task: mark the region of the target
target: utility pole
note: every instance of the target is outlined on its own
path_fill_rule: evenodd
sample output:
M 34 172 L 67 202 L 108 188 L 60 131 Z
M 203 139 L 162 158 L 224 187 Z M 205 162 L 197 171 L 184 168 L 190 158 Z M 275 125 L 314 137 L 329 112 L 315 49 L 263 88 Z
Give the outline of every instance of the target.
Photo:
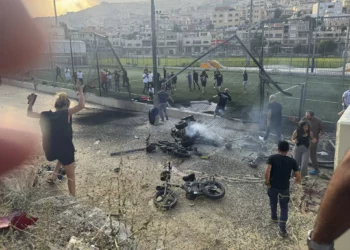
M 349 19 L 349 23 L 347 29 L 347 37 L 345 49 L 344 57 L 343 70 L 342 75 L 343 81 L 345 76 L 346 67 L 348 56 L 349 42 L 350 34 L 349 30 L 350 32 L 350 17 Z
M 250 3 L 250 25 L 248 33 L 248 50 L 251 51 L 251 28 L 253 24 L 253 0 L 251 0 Z M 250 57 L 247 53 L 246 66 L 248 66 L 250 62 Z
M 74 64 L 74 59 L 72 47 L 72 41 L 71 34 L 69 34 L 70 40 L 70 45 L 71 59 L 72 71 L 73 79 L 75 75 Z M 76 84 L 76 83 L 77 82 L 73 83 Z
M 157 65 L 157 47 L 156 28 L 155 7 L 154 0 L 151 0 L 151 15 L 152 33 L 152 49 L 153 67 L 153 73 L 154 77 L 153 80 L 155 85 L 155 89 L 157 90 L 159 85 L 158 82 Z
M 316 22 L 316 26 L 315 24 L 316 29 L 313 48 L 312 61 L 311 70 L 312 74 L 314 72 L 315 64 L 315 54 L 316 50 L 317 36 L 318 35 L 317 32 L 318 23 L 320 7 L 320 0 L 318 0 L 317 11 Z M 312 33 L 314 32 L 312 31 L 311 31 Z
M 53 0 L 54 7 L 55 19 L 56 26 L 58 26 L 57 10 L 56 7 L 56 0 Z
M 97 76 L 99 87 L 99 95 L 102 96 L 101 87 L 100 72 L 99 64 L 98 53 L 98 48 L 97 43 L 96 34 L 94 34 L 95 49 L 96 65 L 97 72 Z

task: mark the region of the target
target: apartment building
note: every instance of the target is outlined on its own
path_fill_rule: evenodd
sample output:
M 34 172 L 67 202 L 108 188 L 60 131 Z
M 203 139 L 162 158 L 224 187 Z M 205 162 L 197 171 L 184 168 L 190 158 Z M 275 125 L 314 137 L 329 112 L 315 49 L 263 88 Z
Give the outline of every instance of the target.
M 265 6 L 258 6 L 254 4 L 252 10 L 252 22 L 254 23 L 258 23 L 267 19 L 268 17 L 267 8 L 266 10 Z M 246 20 L 250 21 L 250 6 L 247 6 L 246 15 Z
M 316 16 L 318 11 L 319 11 L 319 15 L 320 17 L 324 17 L 326 14 L 331 15 L 337 15 L 342 14 L 342 8 L 343 10 L 342 2 L 339 0 L 334 0 L 331 2 L 317 3 L 313 5 L 312 13 L 315 17 Z
M 350 0 L 343 0 L 342 2 L 343 12 L 347 14 L 350 14 Z
M 184 32 L 182 41 L 183 45 L 183 53 L 204 53 L 208 51 L 210 49 L 211 45 L 212 37 L 210 32 L 194 32 L 192 33 L 185 33 Z
M 283 43 L 284 35 L 284 24 L 282 23 L 266 23 L 264 27 L 264 31 L 265 39 L 270 42 L 277 42 L 281 44 Z
M 223 28 L 234 27 L 238 26 L 243 23 L 240 17 L 240 11 L 228 6 L 224 6 L 226 7 L 216 7 L 214 13 L 212 17 L 212 24 L 213 24 L 215 28 Z

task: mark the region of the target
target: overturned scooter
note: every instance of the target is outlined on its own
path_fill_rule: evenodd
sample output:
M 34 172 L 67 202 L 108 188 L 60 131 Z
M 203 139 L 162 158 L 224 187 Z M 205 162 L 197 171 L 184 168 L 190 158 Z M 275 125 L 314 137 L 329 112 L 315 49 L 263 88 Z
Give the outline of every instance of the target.
M 168 210 L 174 208 L 177 204 L 178 200 L 177 196 L 171 188 L 175 187 L 183 189 L 186 193 L 186 199 L 193 200 L 202 195 L 212 200 L 217 200 L 223 198 L 225 195 L 225 189 L 222 184 L 216 181 L 214 177 L 207 178 L 203 178 L 197 181 L 194 173 L 183 177 L 184 185 L 179 185 L 170 183 L 172 168 L 170 161 L 167 167 L 160 175 L 160 179 L 164 182 L 162 186 L 157 186 L 156 190 L 157 190 L 156 194 L 154 197 L 154 203 L 157 208 Z

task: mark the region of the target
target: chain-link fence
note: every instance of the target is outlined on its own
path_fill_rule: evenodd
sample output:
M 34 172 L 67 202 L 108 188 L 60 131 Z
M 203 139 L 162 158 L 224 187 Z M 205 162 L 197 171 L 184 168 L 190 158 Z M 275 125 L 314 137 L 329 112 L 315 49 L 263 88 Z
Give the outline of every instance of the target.
M 176 83 L 171 80 L 168 90 L 175 101 L 171 106 L 177 108 L 195 112 L 213 113 L 218 101 L 215 71 L 219 70 L 223 79 L 220 91 L 228 88 L 233 101 L 228 102 L 225 116 L 246 120 L 256 116 L 257 112 L 261 114 L 267 104 L 268 96 L 274 94 L 282 105 L 284 116 L 301 116 L 307 110 L 313 110 L 319 118 L 334 124 L 337 120 L 337 113 L 342 109 L 341 96 L 350 84 L 350 70 L 348 66 L 349 28 L 350 15 L 318 18 L 291 18 L 281 22 L 271 20 L 242 31 L 238 30 L 227 35 L 237 35 L 232 39 L 228 39 L 215 48 L 206 53 L 210 49 L 194 45 L 193 51 L 201 50 L 205 56 L 194 62 L 199 54 L 188 53 L 188 56 L 158 57 L 160 80 L 164 82 L 170 77 L 179 73 Z M 152 70 L 153 62 L 150 56 L 126 52 L 121 48 L 113 47 L 106 37 L 97 36 L 95 46 L 91 46 L 87 49 L 82 41 L 47 41 L 47 47 L 35 69 L 26 69 L 11 76 L 19 79 L 33 80 L 38 84 L 45 84 L 73 88 L 78 72 L 82 73 L 86 89 L 99 95 L 125 99 L 134 99 L 152 103 L 152 100 L 145 100 L 149 93 L 142 80 L 144 69 Z M 204 70 L 207 76 L 204 93 L 201 76 Z M 104 88 L 106 77 L 108 88 Z

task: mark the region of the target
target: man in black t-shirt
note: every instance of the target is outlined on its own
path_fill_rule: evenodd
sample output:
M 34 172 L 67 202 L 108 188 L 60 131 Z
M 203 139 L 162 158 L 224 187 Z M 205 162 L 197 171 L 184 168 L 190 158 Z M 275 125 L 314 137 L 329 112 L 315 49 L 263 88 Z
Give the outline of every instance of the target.
M 289 188 L 290 184 L 289 181 L 293 170 L 296 177 L 296 183 L 301 183 L 301 175 L 297 164 L 295 160 L 287 155 L 289 148 L 289 143 L 285 141 L 281 141 L 278 145 L 279 154 L 272 155 L 268 158 L 267 162 L 267 166 L 265 174 L 265 180 L 268 187 L 268 194 L 270 202 L 271 214 L 271 218 L 273 222 L 278 222 L 277 211 L 277 206 L 278 200 L 280 205 L 280 219 L 279 223 L 280 229 L 280 236 L 285 237 L 287 233 L 286 228 L 286 223 L 288 219 Z
M 282 113 L 282 106 L 280 103 L 276 102 L 275 97 L 274 95 L 271 95 L 269 99 L 268 109 L 267 120 L 267 129 L 264 137 L 259 136 L 259 139 L 265 142 L 266 142 L 270 134 L 272 128 L 273 129 L 274 129 L 276 133 L 278 142 L 281 140 L 281 133 Z
M 219 101 L 216 107 L 214 114 L 214 119 L 218 113 L 219 114 L 220 114 L 224 112 L 225 108 L 226 105 L 228 100 L 231 101 L 232 101 L 231 96 L 227 93 L 230 91 L 226 88 L 224 92 L 218 92 L 218 94 L 213 98 L 218 97 L 219 97 Z

